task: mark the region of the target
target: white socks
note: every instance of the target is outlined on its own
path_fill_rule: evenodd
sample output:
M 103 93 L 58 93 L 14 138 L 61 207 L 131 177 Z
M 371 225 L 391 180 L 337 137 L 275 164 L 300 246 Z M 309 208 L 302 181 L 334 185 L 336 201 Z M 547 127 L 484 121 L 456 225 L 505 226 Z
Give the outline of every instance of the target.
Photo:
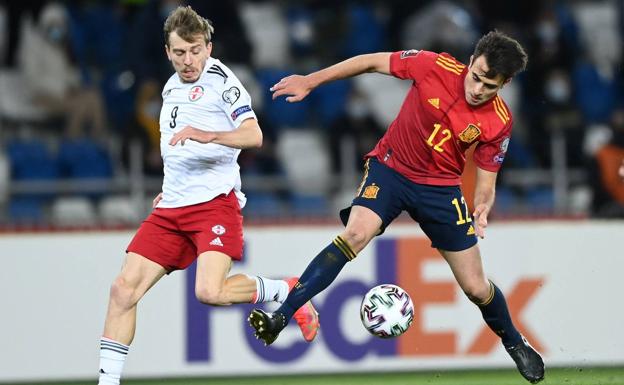
M 271 302 L 273 301 L 281 303 L 286 299 L 289 289 L 287 282 L 283 280 L 274 280 L 258 276 L 248 276 L 256 280 L 256 293 L 251 303 L 258 303 Z
M 99 380 L 98 385 L 119 385 L 124 363 L 127 355 L 129 347 L 105 337 L 102 337 L 100 341 L 100 361 Z

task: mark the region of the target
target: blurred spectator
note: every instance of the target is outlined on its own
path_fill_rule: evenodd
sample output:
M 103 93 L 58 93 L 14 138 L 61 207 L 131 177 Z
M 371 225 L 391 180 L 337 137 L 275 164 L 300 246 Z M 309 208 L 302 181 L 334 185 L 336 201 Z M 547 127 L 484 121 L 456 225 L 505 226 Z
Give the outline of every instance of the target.
M 72 61 L 69 46 L 69 29 L 67 9 L 59 3 L 49 3 L 43 9 L 36 25 L 31 22 L 26 23 L 19 51 L 20 68 L 24 71 L 25 85 L 32 96 L 32 101 L 46 110 L 50 115 L 66 117 L 65 134 L 69 137 L 78 137 L 83 135 L 85 127 L 89 126 L 94 136 L 103 137 L 106 131 L 106 116 L 101 96 L 97 88 L 86 86 L 82 83 L 76 67 Z
M 0 5 L 5 9 L 6 15 L 6 25 L 0 38 L 4 40 L 6 58 L 2 57 L 1 65 L 11 67 L 15 66 L 17 59 L 18 50 L 22 43 L 23 33 L 23 25 L 26 19 L 31 18 L 37 19 L 40 11 L 45 3 L 39 0 L 21 0 L 19 1 L 0 1 Z
M 575 14 L 578 21 L 584 56 L 577 64 L 574 69 L 573 76 L 576 100 L 587 123 L 606 123 L 620 99 L 622 82 L 621 75 L 617 70 L 619 66 L 622 52 L 618 26 L 617 11 L 614 4 L 610 2 L 583 2 L 575 6 Z
M 344 113 L 334 121 L 327 132 L 328 138 L 331 163 L 331 169 L 334 174 L 345 172 L 359 171 L 362 168 L 364 155 L 371 150 L 384 133 L 384 129 L 375 119 L 372 114 L 370 106 L 370 102 L 364 94 L 354 90 L 350 95 Z M 351 151 L 345 151 L 347 147 Z
M 467 61 L 478 36 L 473 20 L 469 12 L 462 6 L 449 1 L 431 2 L 428 6 L 411 15 L 406 19 L 402 29 L 401 38 L 402 49 L 424 49 L 439 52 L 449 52 L 462 61 Z
M 128 33 L 128 20 L 131 7 L 125 5 L 121 2 L 81 1 L 69 1 L 69 16 L 71 36 L 71 50 L 81 75 L 81 82 L 86 86 L 97 90 L 101 93 L 106 107 L 109 127 L 115 130 L 120 131 L 124 129 L 133 111 L 133 89 L 135 78 L 131 71 L 127 53 L 126 37 Z
M 597 173 L 591 173 L 594 184 L 594 215 L 597 217 L 624 217 L 624 183 L 620 178 L 618 174 L 624 158 L 624 108 L 620 107 L 613 113 L 610 126 L 612 131 L 612 136 L 610 141 L 596 152 L 595 157 L 596 166 L 598 171 Z

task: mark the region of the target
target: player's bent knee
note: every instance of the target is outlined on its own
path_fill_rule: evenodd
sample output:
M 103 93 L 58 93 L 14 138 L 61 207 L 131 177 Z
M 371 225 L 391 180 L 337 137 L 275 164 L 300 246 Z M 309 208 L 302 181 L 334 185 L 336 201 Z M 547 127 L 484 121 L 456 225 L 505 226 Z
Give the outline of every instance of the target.
M 354 253 L 358 253 L 366 246 L 370 239 L 365 232 L 358 229 L 346 229 L 341 237 L 346 241 Z
M 111 286 L 110 291 L 111 302 L 123 308 L 130 308 L 135 305 L 138 301 L 135 288 L 131 285 L 128 282 L 124 277 L 118 276 L 113 282 Z
M 475 282 L 473 283 L 465 284 L 461 287 L 467 297 L 474 303 L 479 305 L 485 303 L 490 297 L 490 286 L 491 285 L 479 282 Z
M 195 293 L 198 300 L 200 302 L 207 305 L 217 306 L 221 306 L 229 304 L 226 299 L 222 291 L 221 290 L 217 290 L 202 288 L 198 288 Z

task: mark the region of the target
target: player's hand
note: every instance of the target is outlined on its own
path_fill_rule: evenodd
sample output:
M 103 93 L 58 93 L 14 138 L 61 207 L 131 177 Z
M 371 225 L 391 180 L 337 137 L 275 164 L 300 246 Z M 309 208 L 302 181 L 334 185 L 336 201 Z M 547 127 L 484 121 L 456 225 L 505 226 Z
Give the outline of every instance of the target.
M 483 239 L 485 236 L 485 229 L 488 224 L 487 218 L 489 214 L 490 208 L 487 204 L 479 204 L 475 209 L 473 213 L 473 217 L 475 232 L 477 236 Z
M 157 205 L 162 199 L 163 193 L 161 192 L 153 199 L 152 208 L 155 208 Z
M 624 160 L 623 158 L 622 163 L 619 169 L 619 175 L 623 180 L 624 178 Z
M 175 146 L 179 141 L 183 147 L 186 140 L 192 140 L 201 143 L 209 143 L 216 139 L 216 133 L 212 132 L 205 131 L 195 128 L 191 126 L 186 126 L 180 131 L 174 134 L 169 143 L 171 146 Z
M 273 92 L 272 99 L 274 100 L 278 97 L 287 94 L 286 101 L 291 102 L 297 102 L 302 100 L 311 92 L 314 87 L 310 84 L 306 76 L 298 75 L 292 75 L 282 79 L 269 89 Z

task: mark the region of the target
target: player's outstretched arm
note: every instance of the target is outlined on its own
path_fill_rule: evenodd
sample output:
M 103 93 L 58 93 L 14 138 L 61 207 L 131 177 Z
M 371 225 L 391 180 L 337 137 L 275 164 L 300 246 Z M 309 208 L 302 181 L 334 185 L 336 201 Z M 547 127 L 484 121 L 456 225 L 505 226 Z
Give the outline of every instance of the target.
M 474 201 L 474 209 L 473 216 L 476 235 L 481 238 L 485 238 L 485 229 L 488 224 L 488 216 L 495 199 L 495 187 L 497 176 L 496 172 L 487 171 L 477 167 Z
M 359 75 L 366 72 L 376 72 L 384 74 L 390 74 L 390 57 L 391 53 L 383 52 L 379 53 L 359 55 L 305 76 L 299 75 L 292 75 L 282 79 L 270 89 L 273 93 L 273 99 L 282 96 L 287 96 L 285 101 L 292 102 L 297 102 L 302 100 L 315 88 L 325 83 Z

